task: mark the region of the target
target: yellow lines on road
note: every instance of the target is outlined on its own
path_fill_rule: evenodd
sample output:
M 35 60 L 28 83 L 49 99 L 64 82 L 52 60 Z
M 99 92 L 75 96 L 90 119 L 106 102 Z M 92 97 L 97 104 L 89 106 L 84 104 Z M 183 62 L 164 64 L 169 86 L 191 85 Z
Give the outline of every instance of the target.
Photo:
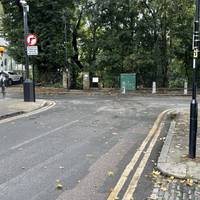
M 150 155 L 153 148 L 160 133 L 161 129 L 160 125 L 162 120 L 165 115 L 166 114 L 171 111 L 171 109 L 163 112 L 159 115 L 152 128 L 147 136 L 135 154 L 130 162 L 126 167 L 119 180 L 107 199 L 108 200 L 114 200 L 118 199 L 118 196 L 128 178 L 128 177 L 136 164 L 148 143 L 151 141 L 151 142 L 148 148 L 147 152 L 141 161 L 139 166 L 134 174 L 128 189 L 124 196 L 123 200 L 130 200 L 134 199 L 132 197 L 134 192 L 137 185 L 137 183 L 142 173 Z
M 141 176 L 143 171 L 150 156 L 153 148 L 158 138 L 158 137 L 160 134 L 162 128 L 163 124 L 162 125 L 162 126 L 160 126 L 155 135 L 151 141 L 151 142 L 143 158 L 140 163 L 140 164 L 132 178 L 128 188 L 122 200 L 133 200 L 133 193 L 134 193 L 137 186 L 137 184 Z

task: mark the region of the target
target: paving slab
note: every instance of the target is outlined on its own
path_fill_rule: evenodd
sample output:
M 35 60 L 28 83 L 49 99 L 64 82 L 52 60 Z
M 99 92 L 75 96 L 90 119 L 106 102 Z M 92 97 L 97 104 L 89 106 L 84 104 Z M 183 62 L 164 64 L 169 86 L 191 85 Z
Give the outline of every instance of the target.
M 197 154 L 196 159 L 191 159 L 188 157 L 189 141 L 189 111 L 187 110 L 183 110 L 181 111 L 177 111 L 177 117 L 172 121 L 165 141 L 157 164 L 158 168 L 162 173 L 179 178 L 189 179 L 190 178 L 195 179 L 199 181 L 200 179 L 200 136 L 198 133 L 197 136 Z
M 0 120 L 3 119 L 13 116 L 21 114 L 30 112 L 41 108 L 47 105 L 49 101 L 41 99 L 39 99 L 35 102 L 25 102 L 21 99 L 9 98 L 1 98 L 0 101 Z

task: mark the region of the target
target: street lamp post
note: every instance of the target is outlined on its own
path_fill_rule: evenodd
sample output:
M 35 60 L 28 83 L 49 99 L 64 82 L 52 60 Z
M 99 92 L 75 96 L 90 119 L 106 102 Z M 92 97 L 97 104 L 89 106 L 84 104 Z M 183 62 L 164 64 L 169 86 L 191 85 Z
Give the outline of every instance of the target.
M 193 51 L 194 51 L 193 55 L 193 59 L 192 86 L 192 98 L 190 106 L 190 123 L 189 142 L 189 157 L 193 159 L 196 158 L 196 141 L 197 133 L 197 129 L 198 109 L 198 105 L 196 97 L 197 89 L 197 62 L 199 51 L 199 26 L 200 8 L 200 0 L 196 0 L 196 10 L 194 24 L 193 43 Z
M 27 17 L 28 10 L 28 6 L 26 2 L 24 1 L 20 1 L 21 5 L 22 3 L 23 11 L 24 27 L 24 44 L 25 50 L 24 48 L 25 54 L 25 79 L 29 79 L 29 58 L 27 54 L 27 46 L 26 37 L 27 37 L 29 32 L 28 23 L 28 15 Z
M 28 15 L 29 7 L 26 1 L 24 0 L 20 0 L 20 4 L 22 5 L 23 9 L 24 28 L 24 44 L 25 62 L 25 80 L 23 85 L 24 91 L 24 101 L 31 102 L 35 102 L 35 89 L 33 81 L 32 82 L 29 78 L 29 57 L 27 53 L 27 43 L 26 39 L 29 33 L 28 22 Z

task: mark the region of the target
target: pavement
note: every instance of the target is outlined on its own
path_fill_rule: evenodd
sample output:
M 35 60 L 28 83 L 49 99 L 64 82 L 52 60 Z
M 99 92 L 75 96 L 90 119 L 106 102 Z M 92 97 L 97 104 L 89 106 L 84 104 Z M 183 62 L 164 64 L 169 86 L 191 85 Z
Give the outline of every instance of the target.
M 35 102 L 24 102 L 23 99 L 7 98 L 0 98 L 0 106 L 1 104 L 0 113 L 0 120 L 15 116 L 26 113 L 30 113 L 31 112 L 39 109 L 49 105 L 52 102 L 45 100 L 40 99 Z
M 124 94 L 121 93 L 123 92 L 119 89 L 111 88 L 100 88 L 102 89 L 96 88 L 91 88 L 88 90 L 82 90 L 74 89 L 68 90 L 64 88 L 47 87 L 37 86 L 36 85 L 35 91 L 36 89 L 36 94 L 41 95 L 41 94 L 50 95 L 58 94 L 59 95 L 68 95 L 66 94 L 75 95 L 101 95 L 99 94 L 105 95 L 109 95 L 113 96 L 120 95 L 126 96 L 126 95 L 133 96 L 191 96 L 191 91 L 189 90 L 187 95 L 185 95 L 183 89 L 165 89 L 161 88 L 157 89 L 157 93 L 156 94 L 152 94 L 152 89 L 150 88 L 139 89 L 134 91 L 126 91 L 126 93 Z M 23 93 L 23 86 L 21 85 L 15 85 L 11 87 L 9 87 L 6 89 L 8 93 L 15 93 L 20 94 L 18 93 Z
M 197 154 L 195 159 L 190 159 L 188 155 L 189 147 L 189 111 L 187 110 L 183 110 L 177 112 L 176 118 L 171 121 L 171 124 L 165 141 L 157 164 L 158 169 L 163 173 L 167 175 L 177 177 L 175 178 L 188 179 L 193 179 L 199 181 L 200 181 L 200 136 L 198 133 L 197 136 Z
M 157 163 L 157 167 L 158 171 L 153 171 L 154 182 L 155 180 L 154 188 L 151 195 L 148 199 L 153 200 L 200 200 L 200 139 L 200 135 L 197 133 L 197 153 L 195 159 L 190 159 L 188 155 L 189 149 L 189 110 L 180 110 L 176 112 L 176 117 L 171 120 L 171 124 L 165 140 Z M 198 120 L 198 124 L 200 124 L 200 120 Z M 198 131 L 200 128 L 198 125 Z

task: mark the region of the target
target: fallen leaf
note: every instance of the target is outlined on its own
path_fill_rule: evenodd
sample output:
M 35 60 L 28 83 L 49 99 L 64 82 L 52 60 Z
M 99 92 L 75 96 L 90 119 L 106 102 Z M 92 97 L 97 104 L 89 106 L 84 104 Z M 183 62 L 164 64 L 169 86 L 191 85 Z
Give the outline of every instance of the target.
M 157 200 L 158 197 L 157 194 L 152 194 L 150 197 L 151 200 Z
M 161 136 L 160 141 L 165 141 L 166 137 L 162 137 Z
M 191 179 L 187 179 L 186 184 L 190 186 L 193 186 L 193 180 Z
M 181 184 L 185 183 L 185 180 L 180 180 L 180 183 L 183 183 Z
M 153 170 L 153 172 L 152 173 L 154 177 L 156 177 L 160 175 L 160 172 L 159 171 Z
M 110 171 L 108 172 L 108 176 L 114 176 L 114 172 Z
M 56 180 L 56 187 L 58 190 L 62 190 L 63 188 L 63 186 L 60 180 Z
M 167 188 L 165 187 L 161 187 L 161 190 L 165 192 L 167 191 Z

